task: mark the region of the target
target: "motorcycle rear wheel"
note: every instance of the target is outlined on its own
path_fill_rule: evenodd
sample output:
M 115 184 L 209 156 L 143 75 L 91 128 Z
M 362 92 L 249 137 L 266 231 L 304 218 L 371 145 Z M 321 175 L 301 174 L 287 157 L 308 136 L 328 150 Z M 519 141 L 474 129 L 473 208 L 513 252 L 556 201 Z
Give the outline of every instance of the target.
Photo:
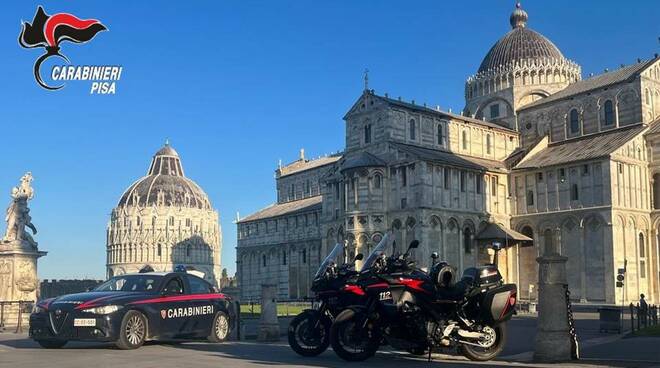
M 495 332 L 496 340 L 490 347 L 486 348 L 469 345 L 461 344 L 459 348 L 461 353 L 470 360 L 475 361 L 488 361 L 493 359 L 499 355 L 503 349 L 506 342 L 506 325 L 503 323 L 496 326 L 490 326 Z
M 331 322 L 326 316 L 322 316 L 318 311 L 307 310 L 299 314 L 291 321 L 288 331 L 288 339 L 290 347 L 301 356 L 310 357 L 316 356 L 324 352 L 328 347 L 330 343 L 329 338 L 329 334 Z
M 338 356 L 347 361 L 363 361 L 373 356 L 378 349 L 380 342 L 380 338 L 371 333 L 367 330 L 362 328 L 363 323 L 366 316 L 361 313 L 356 313 L 351 317 L 344 319 L 337 318 L 330 328 L 330 341 L 333 349 Z

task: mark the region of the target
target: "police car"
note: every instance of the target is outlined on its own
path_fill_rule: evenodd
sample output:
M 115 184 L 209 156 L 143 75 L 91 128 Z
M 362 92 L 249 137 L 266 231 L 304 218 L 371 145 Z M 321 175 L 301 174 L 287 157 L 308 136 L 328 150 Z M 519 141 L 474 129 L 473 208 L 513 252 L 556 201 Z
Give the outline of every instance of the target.
M 113 342 L 121 349 L 134 349 L 139 347 L 147 340 L 176 339 L 193 339 L 206 338 L 213 342 L 221 342 L 227 339 L 234 318 L 232 303 L 229 297 L 219 292 L 210 284 L 201 278 L 185 272 L 160 273 L 156 272 L 116 275 L 89 292 L 67 295 L 39 301 L 30 317 L 30 336 L 44 348 L 60 348 L 71 340 Z

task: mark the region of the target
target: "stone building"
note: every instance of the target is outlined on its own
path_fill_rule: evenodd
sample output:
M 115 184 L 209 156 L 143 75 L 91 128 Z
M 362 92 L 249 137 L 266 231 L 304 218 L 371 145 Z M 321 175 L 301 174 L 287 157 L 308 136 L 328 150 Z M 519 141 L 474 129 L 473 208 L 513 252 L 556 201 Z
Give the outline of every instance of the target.
M 660 302 L 659 214 L 655 188 L 660 189 L 660 59 L 656 57 L 582 80 L 580 66 L 566 58 L 551 41 L 527 27 L 528 16 L 518 3 L 510 18 L 511 30 L 495 43 L 465 87 L 466 105 L 461 115 L 375 93 L 367 87 L 346 114 L 346 144 L 341 158 L 296 161 L 295 177 L 311 179 L 320 189 L 309 212 L 320 219 L 303 228 L 267 227 L 273 218 L 268 209 L 284 205 L 290 198 L 304 200 L 305 182 L 283 183 L 279 170 L 277 176 L 278 204 L 238 221 L 238 278 L 244 297 L 257 297 L 260 283 L 277 277 L 281 297 L 301 297 L 318 262 L 301 268 L 275 259 L 291 246 L 288 233 L 304 234 L 310 262 L 322 258 L 335 243 L 347 240 L 350 253 L 367 253 L 386 231 L 393 231 L 399 245 L 418 238 L 422 245 L 414 255 L 423 267 L 434 250 L 459 269 L 489 261 L 489 252 L 475 238 L 490 222 L 533 238 L 533 246 L 514 245 L 499 253 L 498 264 L 507 281 L 518 283 L 521 299 L 536 299 L 537 256 L 550 250 L 568 256 L 568 281 L 573 299 L 598 303 L 635 302 L 643 292 L 654 302 Z M 624 288 L 615 287 L 616 272 L 626 264 L 626 280 Z M 278 261 L 276 271 L 264 268 L 258 278 L 253 277 L 257 261 L 264 266 Z
M 204 273 L 204 278 L 217 286 L 221 277 L 221 258 L 222 236 L 217 212 L 212 207 L 207 195 L 196 183 L 185 176 L 179 154 L 167 143 L 153 157 L 147 175 L 137 180 L 121 196 L 118 204 L 112 211 L 107 233 L 107 276 L 136 272 L 147 265 L 158 271 L 171 271 L 175 265 L 182 265 Z

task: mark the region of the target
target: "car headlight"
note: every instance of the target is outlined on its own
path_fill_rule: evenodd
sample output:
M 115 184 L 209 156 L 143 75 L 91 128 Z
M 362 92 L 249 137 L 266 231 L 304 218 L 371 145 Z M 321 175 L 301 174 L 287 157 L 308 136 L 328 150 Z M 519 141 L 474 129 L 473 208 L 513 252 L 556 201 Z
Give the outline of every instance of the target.
M 106 306 L 96 307 L 94 308 L 84 309 L 83 312 L 87 312 L 97 314 L 109 314 L 115 312 L 123 307 L 116 305 L 108 305 Z
M 47 309 L 38 305 L 37 304 L 34 308 L 33 313 L 43 313 L 47 311 Z

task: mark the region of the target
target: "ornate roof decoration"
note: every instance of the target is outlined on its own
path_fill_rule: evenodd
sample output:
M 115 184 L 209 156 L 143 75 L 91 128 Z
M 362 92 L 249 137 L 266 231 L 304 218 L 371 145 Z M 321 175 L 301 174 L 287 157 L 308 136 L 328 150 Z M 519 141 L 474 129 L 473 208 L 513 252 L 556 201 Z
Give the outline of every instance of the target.
M 161 206 L 170 206 L 205 209 L 210 210 L 211 205 L 207 195 L 196 183 L 185 176 L 179 155 L 167 142 L 153 157 L 148 173 L 130 186 L 123 194 L 119 200 L 118 207 L 131 206 L 138 207 Z

